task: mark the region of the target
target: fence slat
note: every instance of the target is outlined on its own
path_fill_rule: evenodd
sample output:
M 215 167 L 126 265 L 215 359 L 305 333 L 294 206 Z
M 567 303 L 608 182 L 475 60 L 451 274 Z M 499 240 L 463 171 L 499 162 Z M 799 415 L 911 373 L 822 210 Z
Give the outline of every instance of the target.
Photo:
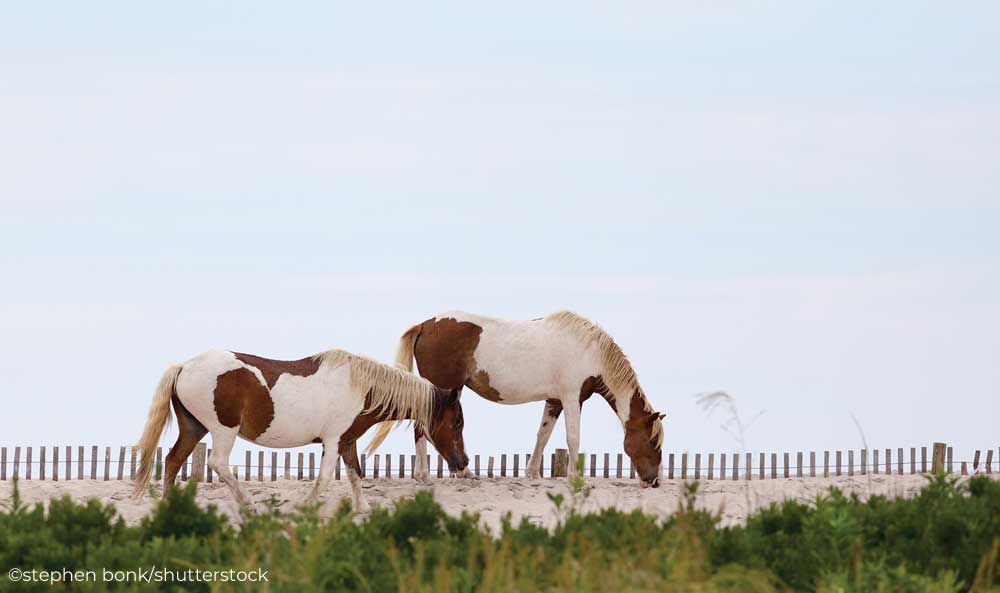
M 695 457 L 695 479 L 701 479 L 701 454 L 696 452 Z
M 443 459 L 441 455 L 437 455 L 437 477 L 442 479 L 443 475 Z
M 12 474 L 14 478 L 19 478 L 20 472 L 20 456 L 21 447 L 16 446 L 14 450 L 13 470 Z
M 809 477 L 816 477 L 816 451 L 810 451 L 810 468 Z
M 848 475 L 853 477 L 854 473 L 854 449 L 848 451 Z
M 476 476 L 481 476 L 481 470 L 480 455 L 476 454 L 474 457 L 474 472 Z
M 892 462 L 891 449 L 886 447 L 885 452 L 885 471 L 886 475 L 892 475 Z
M 708 472 L 707 479 L 712 480 L 714 476 L 714 453 L 709 453 L 708 458 Z
M 130 479 L 134 479 L 137 467 L 137 448 L 133 446 L 130 449 L 130 473 L 129 475 Z M 67 460 L 67 476 L 69 472 L 69 464 Z M 67 447 L 67 456 L 69 456 L 70 448 L 71 447 Z
M 622 478 L 622 468 L 623 456 L 620 452 L 617 455 L 616 478 Z
M 205 472 L 206 466 L 207 444 L 199 441 L 195 446 L 191 458 L 191 480 L 197 482 L 201 482 L 206 480 Z M 123 449 L 122 453 L 124 453 L 124 446 Z
M 759 462 L 758 477 L 762 480 L 766 478 L 765 469 L 766 462 L 765 459 L 765 453 L 761 452 L 759 455 Z
M 897 475 L 904 475 L 904 457 L 903 448 L 897 448 Z
M 52 477 L 53 481 L 58 481 L 59 446 L 53 446 L 52 471 Z
M 880 474 L 879 449 L 874 449 L 872 453 L 873 455 L 873 468 L 872 470 L 873 474 Z
M 284 457 L 284 479 L 291 479 L 291 452 L 285 452 Z M 337 478 L 338 480 L 340 479 L 339 462 L 336 469 Z
M 26 463 L 25 480 L 32 480 L 32 447 L 26 447 Z
M 251 451 L 247 450 L 245 453 L 244 466 L 244 481 L 251 481 Z
M 921 450 L 921 473 L 927 473 L 927 447 L 922 445 Z
M 104 481 L 109 481 L 110 477 L 111 450 L 109 446 L 105 446 L 105 451 L 104 463 L 103 472 L 103 477 Z
M 117 480 L 122 480 L 124 476 L 124 470 L 126 455 L 126 449 L 125 445 L 120 447 L 119 455 L 117 473 Z
M 746 467 L 745 472 L 745 480 L 751 480 L 752 474 L 752 453 L 745 453 L 745 462 Z
M 500 477 L 506 477 L 507 473 L 507 454 L 501 454 L 500 459 Z M 440 455 L 439 457 L 439 467 L 440 465 Z
M 980 454 L 981 454 L 980 450 L 976 450 L 974 454 L 974 458 L 972 464 L 972 468 L 974 472 L 978 469 L 980 461 Z
M 770 476 L 773 480 L 777 478 L 777 454 L 772 452 L 771 455 L 771 467 Z
M 989 449 L 987 453 L 985 464 L 985 469 L 987 474 L 992 474 L 992 467 L 993 449 Z
M 488 462 L 487 477 L 489 478 L 493 478 L 494 474 L 493 470 L 494 466 L 494 459 L 493 455 L 488 457 Z
M 180 479 L 185 482 L 188 478 L 188 468 L 187 459 L 185 459 L 181 462 L 180 471 Z
M 610 456 L 609 452 L 604 454 L 603 475 L 604 478 L 609 478 L 610 472 Z
M 868 472 L 868 462 L 867 449 L 861 449 L 860 454 L 860 474 L 865 476 Z
M 44 481 L 46 477 L 46 447 L 41 445 L 39 453 L 39 480 Z
M 910 473 L 911 475 L 916 473 L 916 448 L 911 446 L 910 451 Z
M 968 475 L 967 466 L 967 462 L 965 461 L 961 461 L 960 464 L 961 471 L 961 475 L 965 476 Z
M 265 458 L 263 449 L 258 452 L 257 481 L 264 482 L 264 460 Z
M 0 481 L 4 481 L 7 480 L 7 447 L 0 447 Z
M 829 467 L 830 453 L 827 449 L 824 452 L 824 460 L 823 477 L 829 477 Z
M 300 481 L 303 480 L 304 453 L 300 451 L 297 455 L 297 462 L 296 479 Z
M 270 469 L 270 481 L 275 482 L 277 479 L 277 471 L 278 461 L 277 452 L 272 452 L 271 458 Z
M 405 455 L 400 454 L 398 460 L 399 465 L 398 466 L 398 477 L 401 479 L 405 477 Z M 478 462 L 477 465 L 477 469 L 476 474 L 478 477 Z M 478 455 L 476 455 L 477 461 L 478 461 Z
M 84 446 L 78 446 L 77 451 L 77 479 L 80 480 L 84 479 Z
M 720 463 L 719 480 L 726 480 L 727 460 L 727 453 L 720 453 Z
M 597 458 L 596 454 L 590 454 L 590 461 L 589 474 L 591 478 L 596 477 L 596 460 Z
M 789 453 L 785 452 L 783 454 L 783 478 L 790 478 L 789 465 Z
M 841 472 L 842 462 L 842 452 L 839 450 L 836 451 L 835 462 L 836 462 L 835 475 L 839 476 L 843 473 Z
M 947 473 L 953 473 L 953 447 L 948 445 L 947 450 Z
M 334 467 L 334 480 L 341 480 L 341 462 L 342 460 L 338 452 L 337 460 Z M 287 458 L 286 461 L 287 463 Z
M 732 480 L 737 481 L 739 478 L 739 453 L 733 453 Z
M 799 451 L 796 455 L 796 477 L 803 478 L 803 452 Z
M 391 464 L 391 458 L 390 454 L 386 453 L 385 456 L 385 478 L 389 479 L 392 477 Z
M 680 476 L 682 480 L 688 479 L 687 478 L 688 454 L 686 452 L 681 454 L 681 472 Z
M 519 463 L 520 461 L 520 455 L 515 453 L 513 456 L 513 466 L 512 471 L 513 477 L 519 477 L 520 473 Z
M 163 451 L 162 447 L 158 446 L 156 450 L 155 459 L 155 472 L 156 480 L 162 479 L 162 463 Z M 92 474 L 96 473 L 96 465 L 92 465 Z M 96 459 L 96 447 L 94 447 L 94 456 Z
M 380 474 L 380 456 L 376 454 L 373 458 L 373 478 L 375 479 L 379 478 Z
M 935 442 L 933 444 L 931 468 L 931 472 L 936 473 L 943 471 L 945 467 L 946 447 L 944 443 Z
M 311 481 L 315 479 L 315 452 L 310 452 L 309 455 L 309 480 Z
M 206 483 L 212 483 L 214 478 L 213 477 L 213 471 L 210 464 L 207 464 L 206 471 Z M 207 451 L 207 458 L 211 460 L 212 449 L 208 448 Z

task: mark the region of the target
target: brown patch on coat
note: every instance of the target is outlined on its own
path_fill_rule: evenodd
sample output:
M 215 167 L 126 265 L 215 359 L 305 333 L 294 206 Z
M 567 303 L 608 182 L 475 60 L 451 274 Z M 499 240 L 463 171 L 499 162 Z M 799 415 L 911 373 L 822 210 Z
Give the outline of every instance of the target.
M 252 441 L 265 432 L 274 419 L 274 406 L 268 390 L 250 369 L 243 367 L 218 375 L 214 394 L 214 405 L 217 417 L 222 424 L 228 427 L 239 426 L 239 434 L 245 438 Z
M 645 398 L 636 390 L 630 400 L 629 418 L 625 423 L 625 434 L 624 447 L 639 475 L 644 481 L 649 482 L 660 474 L 662 463 L 662 449 L 653 443 L 653 428 L 655 421 L 661 418 L 660 414 L 654 411 L 647 410 Z
M 484 370 L 478 370 L 465 384 L 471 389 L 479 395 L 484 398 L 494 402 L 501 402 L 500 392 L 490 385 L 490 381 L 489 374 Z
M 611 393 L 604 383 L 601 375 L 589 377 L 581 384 L 580 393 L 580 401 L 581 405 L 595 393 L 599 393 L 617 415 L 617 406 Z
M 421 331 L 414 346 L 414 357 L 417 363 L 420 375 L 439 387 L 447 389 L 459 388 L 465 385 L 477 368 L 474 356 L 483 328 L 471 322 L 457 320 L 452 318 L 426 320 L 421 326 Z
M 268 388 L 272 388 L 282 374 L 287 374 L 305 377 L 315 374 L 320 366 L 320 362 L 318 358 L 309 357 L 292 361 L 276 360 L 243 353 L 233 352 L 234 356 L 243 363 L 258 369 L 264 378 Z
M 563 410 L 563 405 L 561 401 L 557 399 L 547 399 L 545 412 L 548 416 L 554 420 L 558 418 Z

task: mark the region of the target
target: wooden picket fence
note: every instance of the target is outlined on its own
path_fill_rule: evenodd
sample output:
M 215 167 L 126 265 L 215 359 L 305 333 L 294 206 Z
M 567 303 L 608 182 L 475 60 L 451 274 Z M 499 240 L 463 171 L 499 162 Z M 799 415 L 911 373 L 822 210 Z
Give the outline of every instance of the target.
M 953 460 L 953 448 L 941 443 L 935 443 L 930 447 L 908 448 L 909 459 L 904 448 L 891 449 L 873 449 L 824 451 L 820 459 L 815 451 L 795 453 L 794 461 L 789 453 L 724 453 L 666 453 L 664 474 L 667 479 L 695 480 L 740 480 L 842 476 L 873 474 L 899 475 L 943 471 L 953 474 L 957 463 L 960 474 L 979 473 L 991 474 L 994 470 L 994 449 L 975 450 L 971 460 Z M 8 447 L 0 447 L 0 481 L 15 478 L 29 480 L 125 480 L 134 477 L 138 463 L 137 454 L 132 447 L 118 446 L 115 456 L 112 447 L 104 447 L 102 458 L 99 446 L 84 447 L 38 447 L 38 458 L 33 458 L 33 448 L 16 446 L 10 459 Z M 318 471 L 316 452 L 285 453 L 246 450 L 242 464 L 233 466 L 233 474 L 244 480 L 314 480 Z M 387 454 L 360 455 L 362 476 L 377 478 L 403 478 L 412 474 L 416 456 Z M 530 454 L 487 456 L 485 465 L 480 455 L 473 455 L 470 466 L 475 475 L 487 477 L 520 477 L 530 458 Z M 615 478 L 635 477 L 634 470 L 623 453 L 583 454 L 583 476 Z M 182 467 L 178 479 L 212 482 L 219 478 L 207 465 L 208 445 L 201 442 Z M 565 449 L 557 449 L 550 457 L 548 465 L 542 464 L 542 475 L 550 477 L 566 476 L 568 455 Z M 434 467 L 429 454 L 427 466 L 432 476 L 445 477 L 446 462 L 438 455 Z M 157 479 L 164 455 L 163 446 L 156 449 Z M 339 459 L 334 472 L 334 479 L 340 480 L 346 467 Z M 1000 471 L 999 454 L 996 469 Z

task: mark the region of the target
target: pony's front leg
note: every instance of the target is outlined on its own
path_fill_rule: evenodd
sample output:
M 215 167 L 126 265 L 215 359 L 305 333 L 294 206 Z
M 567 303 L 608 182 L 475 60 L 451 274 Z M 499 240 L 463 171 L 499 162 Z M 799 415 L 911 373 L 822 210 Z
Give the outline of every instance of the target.
M 578 470 L 577 466 L 579 454 L 580 434 L 580 425 L 581 405 L 575 398 L 571 398 L 568 403 L 564 405 L 565 415 L 565 425 L 569 458 L 568 471 L 568 477 L 573 478 L 578 476 Z
M 331 452 L 336 450 L 335 441 L 331 443 L 324 442 L 321 460 L 321 464 L 318 478 L 306 499 L 307 502 L 313 502 L 319 499 L 321 493 L 325 492 L 337 463 L 340 457 L 339 454 L 334 454 Z
M 353 441 L 348 444 L 342 445 L 339 450 L 340 457 L 343 459 L 347 469 L 348 478 L 352 489 L 355 510 L 360 513 L 366 513 L 371 510 L 363 495 L 361 487 L 361 472 L 357 452 L 356 441 Z
M 415 460 L 413 470 L 413 479 L 420 483 L 429 483 L 429 470 L 427 462 L 427 437 L 418 429 L 414 429 L 415 445 Z
M 558 400 L 546 400 L 546 403 L 534 450 L 526 468 L 526 477 L 530 479 L 537 479 L 541 477 L 540 470 L 544 455 L 544 449 L 553 429 L 555 423 L 562 411 L 563 407 L 562 403 Z
M 238 432 L 238 428 L 230 429 L 226 428 L 225 430 L 217 430 L 212 432 L 213 449 L 208 461 L 209 466 L 220 477 L 230 490 L 239 505 L 246 507 L 250 507 L 250 499 L 241 484 L 232 473 L 228 465 L 229 458 Z

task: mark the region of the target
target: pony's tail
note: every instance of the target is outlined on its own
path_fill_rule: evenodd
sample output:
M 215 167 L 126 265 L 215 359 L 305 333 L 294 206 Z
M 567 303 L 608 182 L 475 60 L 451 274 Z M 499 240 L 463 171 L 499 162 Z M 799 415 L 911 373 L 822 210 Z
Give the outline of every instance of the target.
M 395 366 L 409 372 L 413 372 L 413 363 L 415 343 L 421 332 L 422 324 L 417 324 L 406 331 L 400 338 L 395 359 Z M 399 421 L 387 421 L 379 424 L 371 441 L 365 450 L 367 454 L 372 454 L 384 441 L 395 426 L 399 424 Z
M 413 370 L 413 363 L 415 343 L 421 332 L 422 328 L 422 324 L 418 324 L 410 328 L 401 336 L 397 350 L 395 364 L 399 368 L 412 372 Z
M 170 406 L 171 398 L 175 392 L 176 380 L 182 368 L 180 364 L 170 365 L 163 374 L 153 396 L 143 433 L 139 442 L 135 447 L 140 453 L 140 466 L 134 480 L 134 496 L 138 498 L 142 496 L 151 479 L 154 460 L 153 456 L 161 434 L 165 426 L 169 425 L 171 418 Z

